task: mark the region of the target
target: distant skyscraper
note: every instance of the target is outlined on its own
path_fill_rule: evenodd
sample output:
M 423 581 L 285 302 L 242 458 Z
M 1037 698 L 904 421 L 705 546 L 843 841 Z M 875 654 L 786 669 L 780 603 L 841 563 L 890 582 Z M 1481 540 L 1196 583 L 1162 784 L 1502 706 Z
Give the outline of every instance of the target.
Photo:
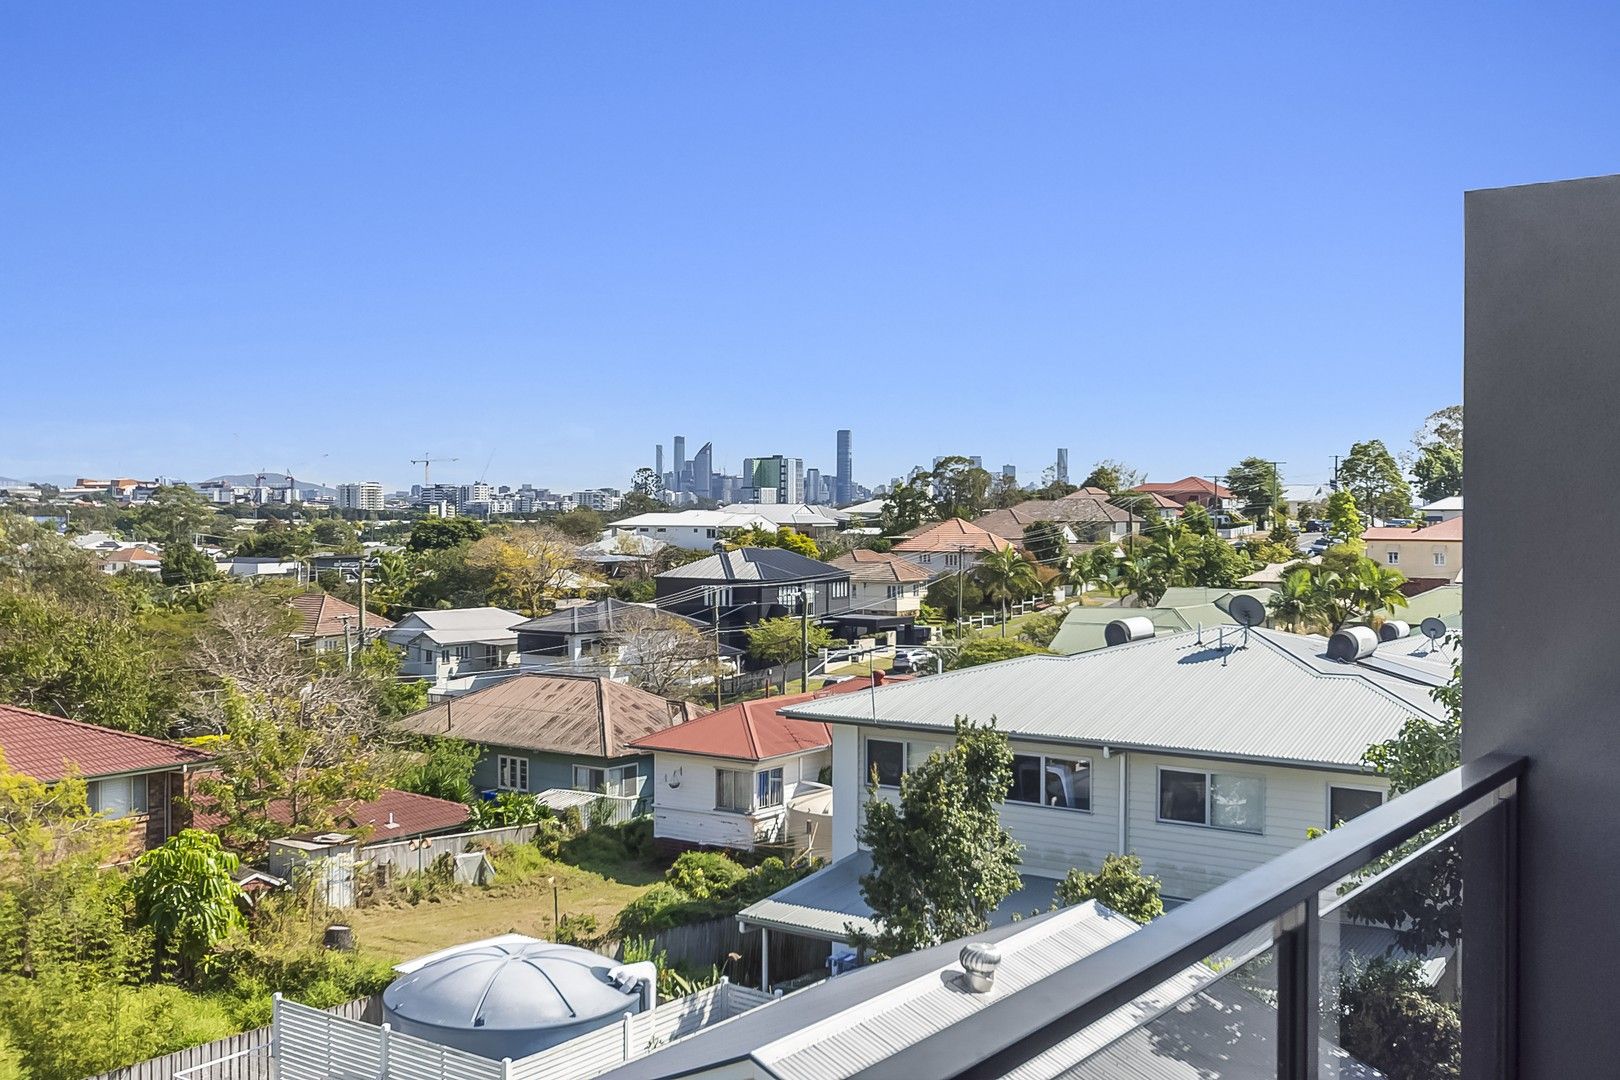
M 743 501 L 766 503 L 804 503 L 804 468 L 802 459 L 775 455 L 770 457 L 745 459 L 743 478 Z
M 713 454 L 712 443 L 706 442 L 694 457 L 692 463 L 692 483 L 691 490 L 701 498 L 712 498 Z
M 1016 466 L 1012 464 L 1004 464 L 1002 468 L 1002 476 L 1005 482 L 1010 485 L 1016 485 L 1017 480 L 1016 475 Z
M 1057 449 L 1056 473 L 1055 478 L 1057 482 L 1065 484 L 1069 482 L 1068 451 L 1065 447 Z
M 681 435 L 676 435 L 673 440 L 673 458 L 674 490 L 679 491 L 684 490 L 684 481 L 686 460 L 685 449 L 685 437 Z
M 664 474 L 664 449 L 662 444 L 657 444 L 655 450 L 655 472 L 661 481 Z
M 848 429 L 837 430 L 836 481 L 833 495 L 835 504 L 841 506 L 853 503 L 852 432 Z

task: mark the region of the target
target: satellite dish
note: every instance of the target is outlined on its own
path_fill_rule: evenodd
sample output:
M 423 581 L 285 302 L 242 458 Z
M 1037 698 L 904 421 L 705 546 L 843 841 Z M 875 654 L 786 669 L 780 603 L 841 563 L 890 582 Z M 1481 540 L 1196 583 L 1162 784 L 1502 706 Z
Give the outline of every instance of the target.
M 1238 624 L 1246 628 L 1263 625 L 1267 616 L 1266 608 L 1259 599 L 1251 595 L 1239 595 L 1233 597 L 1229 604 L 1228 613 Z
M 1434 641 L 1444 638 L 1448 631 L 1446 623 L 1438 617 L 1428 617 L 1421 622 L 1420 629 L 1423 635 Z

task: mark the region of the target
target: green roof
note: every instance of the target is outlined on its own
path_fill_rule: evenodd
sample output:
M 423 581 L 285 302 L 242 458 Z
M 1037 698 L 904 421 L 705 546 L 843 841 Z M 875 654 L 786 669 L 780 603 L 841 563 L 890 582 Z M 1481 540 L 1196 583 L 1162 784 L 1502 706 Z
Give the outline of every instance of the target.
M 1275 592 L 1268 589 L 1229 589 L 1175 588 L 1167 591 L 1159 606 L 1148 608 L 1110 607 L 1073 607 L 1048 648 L 1061 656 L 1088 652 L 1106 647 L 1105 628 L 1111 621 L 1132 617 L 1147 617 L 1160 633 L 1196 629 L 1200 626 L 1212 627 L 1237 625 L 1225 610 L 1230 598 L 1237 595 L 1252 595 L 1268 605 Z

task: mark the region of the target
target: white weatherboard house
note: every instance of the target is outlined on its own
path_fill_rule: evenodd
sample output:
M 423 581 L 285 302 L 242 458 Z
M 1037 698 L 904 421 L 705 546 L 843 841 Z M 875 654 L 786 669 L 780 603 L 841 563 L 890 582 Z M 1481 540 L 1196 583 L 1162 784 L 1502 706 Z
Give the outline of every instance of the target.
M 844 925 L 868 915 L 857 881 L 871 863 L 855 836 L 868 774 L 876 769 L 883 798 L 897 796 L 899 777 L 951 741 L 954 717 L 995 723 L 1009 735 L 1015 756 L 1013 784 L 1001 816 L 1022 846 L 1026 892 L 1034 896 L 1072 868 L 1096 869 L 1109 852 L 1135 852 L 1171 899 L 1190 899 L 1305 842 L 1309 830 L 1352 818 L 1383 802 L 1388 785 L 1361 765 L 1367 746 L 1392 737 L 1411 715 L 1442 716 L 1429 692 L 1449 677 L 1450 658 L 1421 638 L 1390 641 L 1349 663 L 1328 659 L 1325 638 L 1229 628 L 1160 635 L 1074 656 L 1021 658 L 883 687 L 869 693 L 788 705 L 785 716 L 828 723 L 832 738 L 834 804 L 831 866 L 740 913 L 744 923 L 831 941 L 845 940 Z M 1014 897 L 1005 905 L 1028 912 L 1028 897 Z
M 435 690 L 450 690 L 477 673 L 499 671 L 518 665 L 516 625 L 527 621 L 522 614 L 495 607 L 419 611 L 403 616 L 383 637 L 403 652 L 400 674 L 429 680 Z
M 636 515 L 613 522 L 602 538 L 607 542 L 620 535 L 631 535 L 653 539 L 685 549 L 708 551 L 723 545 L 725 539 L 732 534 L 755 528 L 773 532 L 777 529 L 776 523 L 756 513 L 719 510 L 687 510 L 675 512 L 658 512 Z

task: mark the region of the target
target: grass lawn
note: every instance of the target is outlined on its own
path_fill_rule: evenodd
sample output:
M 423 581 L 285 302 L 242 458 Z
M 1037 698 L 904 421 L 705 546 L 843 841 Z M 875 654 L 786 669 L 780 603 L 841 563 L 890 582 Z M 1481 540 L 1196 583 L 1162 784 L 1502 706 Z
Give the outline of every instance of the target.
M 522 857 L 497 859 L 498 880 L 488 887 L 463 886 L 441 896 L 412 904 L 396 901 L 351 912 L 351 922 L 361 951 L 396 962 L 457 944 L 514 931 L 549 940 L 552 936 L 553 898 L 549 877 L 556 877 L 561 915 L 593 914 L 601 931 L 610 928 L 620 909 L 662 878 L 663 865 L 642 862 L 604 863 L 582 866 L 542 859 L 534 848 L 525 846 Z

